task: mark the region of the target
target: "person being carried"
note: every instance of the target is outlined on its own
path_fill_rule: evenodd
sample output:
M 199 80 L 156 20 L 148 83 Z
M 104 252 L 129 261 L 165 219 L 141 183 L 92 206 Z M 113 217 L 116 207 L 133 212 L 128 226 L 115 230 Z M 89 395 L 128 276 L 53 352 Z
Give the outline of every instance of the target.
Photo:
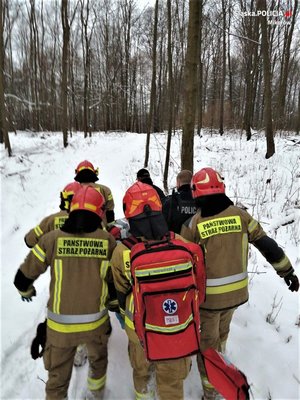
M 253 244 L 262 254 L 288 286 L 290 291 L 299 291 L 299 282 L 290 261 L 278 244 L 266 234 L 258 222 L 245 210 L 233 205 L 233 202 L 225 195 L 225 186 L 223 180 L 218 172 L 211 168 L 203 168 L 193 176 L 191 184 L 192 192 L 198 210 L 195 215 L 183 224 L 181 234 L 184 238 L 200 245 L 205 251 L 205 259 L 207 279 L 206 284 L 206 300 L 200 307 L 201 329 L 201 340 L 200 347 L 202 352 L 210 347 L 224 353 L 233 315 L 237 307 L 248 301 L 248 275 L 247 271 L 248 257 L 248 243 Z M 215 399 L 219 398 L 219 394 L 208 381 L 202 359 L 198 355 L 197 360 L 203 387 L 205 400 Z
M 45 368 L 48 372 L 48 379 L 46 385 L 46 400 L 54 400 L 67 398 L 68 391 L 76 349 L 79 344 L 85 343 L 87 347 L 89 364 L 87 399 L 102 399 L 106 380 L 107 360 L 107 344 L 111 329 L 107 305 L 115 294 L 109 261 L 116 244 L 115 239 L 107 232 L 101 229 L 101 220 L 104 214 L 103 207 L 105 202 L 103 196 L 91 186 L 85 186 L 77 191 L 74 195 L 71 204 L 69 217 L 61 228 L 45 234 L 33 248 L 19 268 L 14 279 L 14 283 L 22 298 L 31 301 L 36 292 L 34 285 L 35 280 L 50 267 L 50 280 L 47 319 L 46 345 L 43 356 Z
M 129 341 L 129 357 L 132 368 L 136 400 L 155 398 L 151 386 L 153 374 L 156 382 L 156 389 L 160 400 L 183 400 L 183 383 L 190 370 L 191 364 L 190 355 L 199 351 L 200 332 L 199 311 L 199 303 L 204 300 L 205 290 L 205 279 L 203 255 L 199 246 L 192 243 L 186 243 L 179 235 L 169 231 L 162 213 L 162 205 L 156 190 L 151 186 L 137 181 L 127 190 L 123 199 L 123 208 L 130 227 L 130 236 L 117 245 L 112 255 L 111 266 L 121 314 L 125 322 L 125 328 Z M 145 283 L 148 289 L 144 293 Z M 143 296 L 143 301 L 137 296 Z M 141 310 L 145 306 L 147 310 Z
M 140 169 L 137 173 L 137 181 L 147 184 L 153 187 L 157 192 L 161 201 L 163 202 L 166 197 L 166 196 L 162 190 L 158 186 L 154 185 L 152 179 L 148 170 L 144 168 L 142 169 Z
M 76 181 L 83 185 L 91 185 L 97 189 L 101 193 L 104 198 L 105 202 L 104 209 L 105 212 L 102 219 L 102 224 L 105 229 L 109 225 L 114 222 L 115 218 L 114 209 L 114 202 L 112 193 L 110 188 L 102 184 L 97 183 L 95 182 L 99 180 L 98 175 L 98 169 L 99 168 L 95 169 L 92 163 L 88 160 L 84 160 L 78 164 L 75 170 L 75 181 Z
M 180 233 L 182 224 L 189 218 L 196 213 L 196 208 L 195 201 L 193 198 L 191 189 L 190 185 L 192 177 L 192 172 L 188 170 L 183 170 L 178 173 L 176 180 L 176 185 L 177 191 L 173 190 L 172 194 L 166 198 L 163 204 L 163 213 L 167 222 L 169 230 L 173 231 L 176 233 Z

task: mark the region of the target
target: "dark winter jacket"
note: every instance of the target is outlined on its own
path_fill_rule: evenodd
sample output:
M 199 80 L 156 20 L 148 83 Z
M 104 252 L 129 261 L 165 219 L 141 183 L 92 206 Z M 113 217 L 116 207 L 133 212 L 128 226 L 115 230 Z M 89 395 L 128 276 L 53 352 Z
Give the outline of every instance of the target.
M 164 201 L 163 206 L 163 213 L 168 225 L 169 230 L 176 233 L 180 233 L 182 224 L 189 218 L 196 213 L 196 205 L 191 193 L 190 184 L 184 184 L 178 188 L 177 192 L 174 190 L 172 194 Z

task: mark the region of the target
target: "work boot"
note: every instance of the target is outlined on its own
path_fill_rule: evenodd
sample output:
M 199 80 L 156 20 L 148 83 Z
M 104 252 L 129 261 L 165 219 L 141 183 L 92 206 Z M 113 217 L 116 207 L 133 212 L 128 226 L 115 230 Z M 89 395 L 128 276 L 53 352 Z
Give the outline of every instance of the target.
M 78 345 L 76 351 L 73 364 L 74 364 L 75 367 L 79 367 L 85 365 L 85 364 L 87 360 L 87 349 L 85 344 L 81 344 L 83 345 Z

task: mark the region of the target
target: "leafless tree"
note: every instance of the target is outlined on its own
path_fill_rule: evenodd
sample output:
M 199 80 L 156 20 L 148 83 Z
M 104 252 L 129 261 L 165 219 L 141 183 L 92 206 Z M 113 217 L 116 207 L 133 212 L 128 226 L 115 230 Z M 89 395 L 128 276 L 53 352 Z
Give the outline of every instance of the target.
M 1 0 L 0 3 L 0 142 L 5 144 L 5 148 L 7 149 L 9 156 L 12 156 L 12 151 L 9 138 L 7 126 L 6 108 L 4 95 L 5 91 L 5 82 L 4 77 L 5 73 L 4 66 L 4 60 L 5 56 L 4 47 L 4 36 L 3 38 L 4 30 L 4 23 L 5 17 L 4 17 L 7 4 L 6 4 Z
M 185 83 L 184 106 L 184 115 L 182 139 L 181 160 L 181 168 L 193 171 L 194 136 L 196 103 L 197 83 L 198 46 L 199 44 L 199 28 L 200 6 L 200 2 L 201 0 L 197 1 L 189 0 L 189 22 L 188 29 L 187 48 L 185 68 Z
M 68 0 L 62 0 L 61 7 L 61 16 L 63 32 L 63 40 L 62 63 L 62 69 L 61 92 L 61 104 L 62 108 L 61 119 L 61 123 L 63 135 L 63 143 L 64 147 L 68 147 L 68 74 L 69 54 L 70 32 L 70 28 L 68 14 Z
M 261 36 L 261 41 L 263 61 L 264 83 L 264 119 L 266 135 L 267 146 L 266 159 L 270 158 L 275 152 L 275 146 L 273 134 L 272 109 L 272 86 L 271 68 L 269 50 L 269 43 L 267 25 L 267 18 L 264 14 L 260 16 Z M 257 0 L 257 9 L 261 11 L 267 10 L 266 0 Z
M 157 55 L 157 40 L 158 18 L 158 7 L 160 1 L 156 0 L 155 5 L 154 17 L 153 28 L 153 34 L 152 57 L 152 76 L 151 83 L 150 102 L 149 117 L 147 129 L 147 136 L 145 150 L 145 156 L 144 167 L 148 167 L 149 157 L 150 139 L 150 135 L 153 130 L 155 125 L 156 113 L 156 87 Z
M 164 171 L 164 175 L 163 179 L 164 189 L 167 194 L 168 190 L 168 185 L 167 181 L 168 179 L 169 163 L 170 157 L 171 143 L 173 120 L 173 112 L 174 102 L 173 104 L 174 97 L 173 92 L 174 94 L 173 79 L 173 69 L 172 46 L 172 19 L 171 4 L 171 0 L 167 0 L 168 20 L 168 80 L 169 78 L 168 87 L 168 100 L 169 98 L 168 107 L 168 126 L 167 143 L 166 150 Z

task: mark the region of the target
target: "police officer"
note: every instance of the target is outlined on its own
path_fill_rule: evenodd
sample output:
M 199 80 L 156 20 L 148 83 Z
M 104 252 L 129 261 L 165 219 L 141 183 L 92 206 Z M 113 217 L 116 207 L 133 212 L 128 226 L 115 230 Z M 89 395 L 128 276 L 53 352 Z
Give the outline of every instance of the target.
M 198 243 L 205 249 L 205 258 L 207 279 L 206 300 L 200 307 L 201 327 L 201 338 L 200 347 L 202 351 L 210 347 L 220 351 L 224 352 L 232 318 L 235 308 L 248 301 L 248 277 L 247 273 L 248 253 L 248 243 L 253 243 L 288 286 L 290 291 L 299 291 L 299 282 L 289 259 L 275 241 L 266 235 L 259 223 L 245 210 L 233 205 L 233 202 L 225 195 L 225 186 L 223 180 L 218 172 L 211 168 L 203 168 L 193 176 L 191 184 L 193 194 L 198 210 L 195 215 L 184 223 L 180 234 L 188 240 Z M 197 359 L 203 387 L 205 400 L 217 399 L 219 395 L 207 379 L 201 356 Z
M 103 215 L 104 198 L 98 191 L 89 186 L 85 186 L 76 192 L 72 200 L 69 217 L 61 229 L 54 230 L 44 235 L 33 248 L 19 268 L 15 277 L 14 283 L 23 299 L 31 300 L 36 294 L 33 284 L 36 279 L 50 267 L 51 278 L 49 290 L 50 296 L 48 302 L 46 348 L 43 356 L 45 367 L 48 371 L 48 380 L 46 384 L 46 400 L 54 400 L 66 398 L 71 377 L 73 362 L 77 346 L 82 343 L 86 344 L 88 351 L 89 367 L 87 399 L 102 399 L 106 380 L 107 358 L 107 344 L 111 329 L 107 306 L 108 299 L 108 290 L 113 282 L 109 263 L 116 241 L 109 233 L 100 229 Z
M 163 213 L 167 222 L 170 231 L 172 231 L 176 233 L 180 233 L 182 224 L 189 218 L 196 213 L 196 208 L 195 201 L 193 198 L 190 185 L 192 177 L 192 172 L 188 170 L 182 170 L 177 176 L 176 181 L 176 185 L 177 191 L 173 190 L 172 194 L 164 201 L 163 206 Z

